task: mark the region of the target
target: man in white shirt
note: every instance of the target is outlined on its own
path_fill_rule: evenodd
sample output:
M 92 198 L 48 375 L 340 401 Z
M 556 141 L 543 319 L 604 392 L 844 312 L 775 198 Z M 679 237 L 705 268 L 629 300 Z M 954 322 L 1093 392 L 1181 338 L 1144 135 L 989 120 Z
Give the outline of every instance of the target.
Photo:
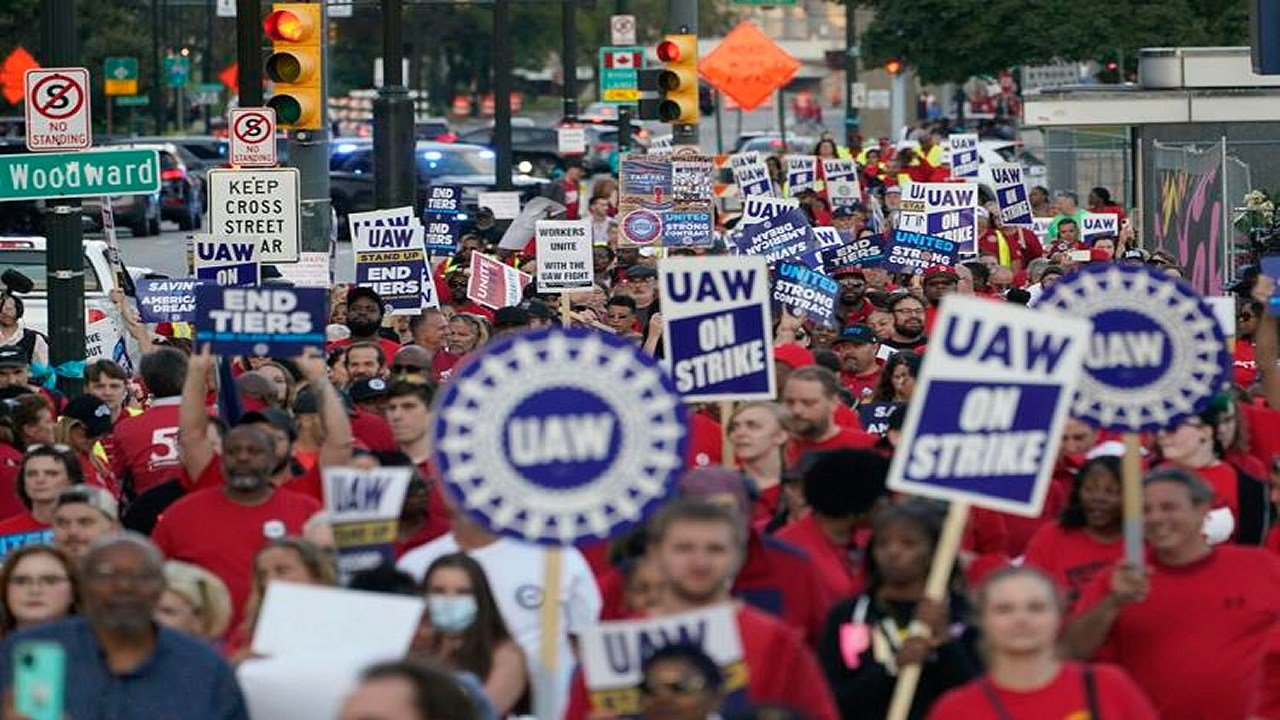
M 545 675 L 541 658 L 542 626 L 541 619 L 548 552 L 546 547 L 495 535 L 482 528 L 463 512 L 451 507 L 452 531 L 408 553 L 397 562 L 398 568 L 421 582 L 430 566 L 439 557 L 460 551 L 465 552 L 483 567 L 498 607 L 509 630 L 524 651 L 530 676 L 535 679 Z M 600 593 L 589 567 L 578 549 L 567 547 L 562 550 L 562 571 L 560 584 L 561 630 L 557 639 L 557 653 L 552 698 L 545 707 L 554 708 L 554 717 L 562 717 L 566 703 L 570 680 L 576 664 L 576 636 L 598 620 L 603 605 Z M 534 699 L 542 707 L 542 700 Z

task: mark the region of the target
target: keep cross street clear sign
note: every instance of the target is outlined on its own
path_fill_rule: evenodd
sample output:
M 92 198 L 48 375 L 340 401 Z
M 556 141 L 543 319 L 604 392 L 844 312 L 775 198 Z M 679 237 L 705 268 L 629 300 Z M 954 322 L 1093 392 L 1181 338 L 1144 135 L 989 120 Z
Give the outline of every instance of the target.
M 157 150 L 125 149 L 121 150 L 90 150 L 66 153 L 25 154 L 0 156 L 0 201 L 146 194 L 158 192 L 160 187 L 160 165 Z
M 260 259 L 262 263 L 290 263 L 299 261 L 300 199 L 298 170 L 294 168 L 264 168 L 253 170 L 216 169 L 208 171 L 209 215 L 209 233 L 219 235 L 258 237 L 261 242 Z

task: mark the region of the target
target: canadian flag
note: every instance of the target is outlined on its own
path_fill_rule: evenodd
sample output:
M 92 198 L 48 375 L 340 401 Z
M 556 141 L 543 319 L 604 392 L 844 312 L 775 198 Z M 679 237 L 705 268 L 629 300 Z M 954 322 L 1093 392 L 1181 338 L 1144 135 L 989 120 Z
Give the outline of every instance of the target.
M 642 54 L 639 52 L 609 52 L 605 54 L 605 67 L 608 69 L 625 69 L 629 68 L 636 69 L 640 68 L 642 61 Z

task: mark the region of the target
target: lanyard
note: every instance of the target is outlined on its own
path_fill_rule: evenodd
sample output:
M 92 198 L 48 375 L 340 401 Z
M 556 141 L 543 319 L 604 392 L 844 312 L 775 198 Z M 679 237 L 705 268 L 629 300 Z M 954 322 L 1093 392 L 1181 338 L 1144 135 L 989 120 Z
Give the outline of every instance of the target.
M 1089 720 L 1102 720 L 1100 712 L 1094 676 L 1091 666 L 1085 665 L 1082 669 L 1082 677 L 1085 693 Z M 984 676 L 979 683 L 986 698 L 1000 720 L 1015 720 L 1011 714 L 1003 704 L 998 695 L 988 676 Z

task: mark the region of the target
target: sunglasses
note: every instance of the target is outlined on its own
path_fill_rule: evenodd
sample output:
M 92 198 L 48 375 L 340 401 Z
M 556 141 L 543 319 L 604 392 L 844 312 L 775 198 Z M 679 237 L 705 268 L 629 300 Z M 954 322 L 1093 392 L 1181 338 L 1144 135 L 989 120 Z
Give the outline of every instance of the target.
M 704 691 L 707 686 L 706 681 L 700 677 L 689 677 L 674 681 L 658 682 L 647 678 L 643 680 L 640 686 L 641 693 L 646 696 L 680 696 L 696 694 Z
M 420 373 L 425 369 L 421 366 L 413 365 L 395 364 L 390 367 L 391 372 L 399 374 L 406 373 Z

